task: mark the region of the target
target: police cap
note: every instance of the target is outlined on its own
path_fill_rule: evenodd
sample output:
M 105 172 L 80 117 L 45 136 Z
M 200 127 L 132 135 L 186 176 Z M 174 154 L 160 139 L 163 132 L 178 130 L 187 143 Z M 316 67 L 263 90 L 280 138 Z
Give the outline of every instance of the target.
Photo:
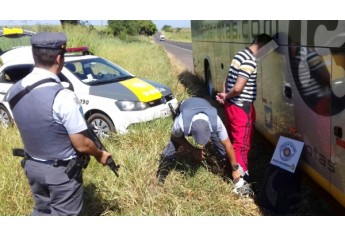
M 65 34 L 60 32 L 41 32 L 36 34 L 31 37 L 31 43 L 33 47 L 39 48 L 58 49 L 65 49 L 66 47 L 66 45 L 67 39 Z
M 211 132 L 209 124 L 206 120 L 198 119 L 192 122 L 191 129 L 190 134 L 191 132 L 192 136 L 197 143 L 201 145 L 204 145 L 208 143 L 211 137 Z

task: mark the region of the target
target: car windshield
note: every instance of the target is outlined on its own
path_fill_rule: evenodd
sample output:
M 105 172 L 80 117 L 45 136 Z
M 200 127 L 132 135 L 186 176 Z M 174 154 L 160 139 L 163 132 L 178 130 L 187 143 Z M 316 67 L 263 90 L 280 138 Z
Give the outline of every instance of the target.
M 120 67 L 104 59 L 100 58 L 94 58 L 92 59 L 88 59 L 69 62 L 65 62 L 65 67 L 77 77 L 81 81 L 86 84 L 90 85 L 94 85 L 103 84 L 120 81 L 135 77 L 134 76 Z

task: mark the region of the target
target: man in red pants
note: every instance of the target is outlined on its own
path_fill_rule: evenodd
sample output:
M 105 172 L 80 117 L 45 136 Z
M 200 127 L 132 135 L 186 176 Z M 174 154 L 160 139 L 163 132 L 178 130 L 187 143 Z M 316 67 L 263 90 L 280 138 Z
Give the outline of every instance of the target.
M 227 76 L 224 85 L 224 93 L 217 93 L 216 100 L 225 105 L 226 119 L 226 127 L 235 151 L 237 163 L 242 167 L 245 174 L 239 179 L 235 185 L 235 192 L 238 187 L 245 185 L 249 178 L 248 167 L 248 154 L 250 150 L 252 140 L 254 131 L 255 111 L 253 104 L 256 98 L 257 88 L 256 82 L 257 78 L 257 63 L 258 57 L 262 57 L 262 51 L 270 52 L 272 48 L 263 47 L 270 42 L 273 42 L 272 37 L 266 34 L 260 34 L 255 38 L 250 46 L 237 53 L 233 59 Z

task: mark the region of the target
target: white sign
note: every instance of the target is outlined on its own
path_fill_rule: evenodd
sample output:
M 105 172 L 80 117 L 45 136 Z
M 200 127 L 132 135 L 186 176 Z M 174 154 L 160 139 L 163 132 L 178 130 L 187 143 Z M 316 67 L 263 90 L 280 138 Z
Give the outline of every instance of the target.
M 298 163 L 303 147 L 304 143 L 296 140 L 291 139 L 286 137 L 280 136 L 278 143 L 276 147 L 272 158 L 270 164 L 277 166 L 290 172 L 294 173 Z

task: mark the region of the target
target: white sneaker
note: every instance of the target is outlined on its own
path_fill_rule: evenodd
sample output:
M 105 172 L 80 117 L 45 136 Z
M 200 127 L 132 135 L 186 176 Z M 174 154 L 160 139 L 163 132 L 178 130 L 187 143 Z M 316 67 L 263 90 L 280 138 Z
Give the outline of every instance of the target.
M 241 177 L 234 183 L 234 187 L 233 192 L 239 196 L 242 197 L 248 197 L 252 198 L 254 195 L 254 193 L 249 184 Z

